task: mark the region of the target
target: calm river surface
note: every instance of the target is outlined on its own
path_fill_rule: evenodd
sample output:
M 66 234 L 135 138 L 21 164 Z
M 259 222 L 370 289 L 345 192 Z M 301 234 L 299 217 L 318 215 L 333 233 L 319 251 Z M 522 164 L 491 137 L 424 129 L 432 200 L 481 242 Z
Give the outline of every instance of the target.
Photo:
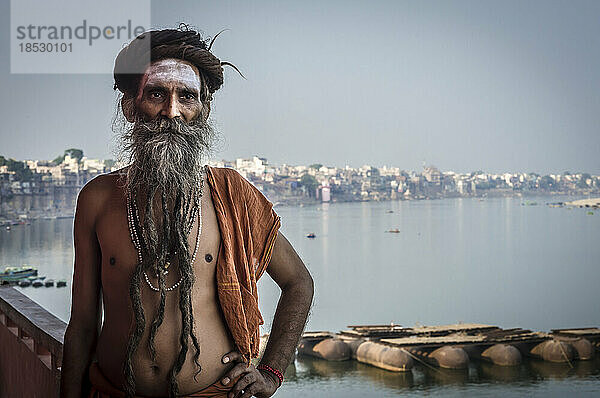
M 487 323 L 507 328 L 516 327 L 545 331 L 554 328 L 600 326 L 600 288 L 600 212 L 590 216 L 584 209 L 550 208 L 544 203 L 562 200 L 556 197 L 537 197 L 538 206 L 523 205 L 521 198 L 453 199 L 426 201 L 344 203 L 306 207 L 276 207 L 282 219 L 282 230 L 312 272 L 316 288 L 314 304 L 307 329 L 337 331 L 351 324 L 393 323 L 408 326 L 466 322 Z M 600 396 L 600 360 L 573 363 L 573 367 L 528 360 L 516 368 L 500 368 L 476 362 L 465 372 L 434 370 L 418 367 L 408 374 L 396 374 L 351 361 L 339 364 L 299 357 L 288 373 L 288 380 L 276 395 L 282 397 L 319 396 L 326 397 L 399 396 L 545 396 Z M 0 266 L 29 264 L 38 267 L 41 275 L 70 281 L 67 288 L 26 288 L 20 290 L 62 319 L 68 322 L 73 255 L 71 219 L 36 221 L 30 225 L 13 227 L 12 231 L 0 231 Z M 264 332 L 269 330 L 278 295 L 278 287 L 266 275 L 259 283 L 260 305 L 265 319 Z M 316 239 L 305 239 L 307 232 L 315 232 Z M 385 233 L 397 227 L 401 233 Z

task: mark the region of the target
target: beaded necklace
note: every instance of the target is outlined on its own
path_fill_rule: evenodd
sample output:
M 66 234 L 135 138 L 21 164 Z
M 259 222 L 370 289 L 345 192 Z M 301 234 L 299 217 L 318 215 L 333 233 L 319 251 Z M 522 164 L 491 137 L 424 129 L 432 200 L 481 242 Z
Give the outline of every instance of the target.
M 138 236 L 137 225 L 141 225 L 140 223 L 139 210 L 136 202 L 132 197 L 131 192 L 127 192 L 126 203 L 128 223 L 129 230 L 133 245 L 137 252 L 138 261 L 141 265 L 143 259 L 139 235 Z M 199 238 L 201 234 L 202 226 L 201 200 L 204 183 L 204 177 L 202 173 L 201 174 L 198 193 L 195 198 L 192 213 L 188 227 L 187 236 L 191 233 L 196 216 L 198 217 L 198 228 L 194 250 L 191 260 L 191 264 L 194 264 L 197 254 L 199 246 Z M 151 283 L 146 271 L 143 271 L 146 283 L 154 291 L 159 292 L 160 288 L 155 286 Z M 164 288 L 167 291 L 171 291 L 177 288 L 182 283 L 183 275 L 179 279 L 173 286 Z M 164 276 L 168 275 L 170 263 L 168 260 L 165 265 L 160 271 Z M 157 271 L 156 278 L 159 276 Z M 174 251 L 174 255 L 178 254 Z

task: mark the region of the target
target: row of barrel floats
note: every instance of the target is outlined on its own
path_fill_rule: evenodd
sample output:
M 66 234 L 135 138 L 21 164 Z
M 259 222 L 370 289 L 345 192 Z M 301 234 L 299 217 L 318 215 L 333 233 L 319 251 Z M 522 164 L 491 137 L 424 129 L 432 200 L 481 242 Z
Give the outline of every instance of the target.
M 416 362 L 447 369 L 466 369 L 471 360 L 483 360 L 502 366 L 515 366 L 520 365 L 524 356 L 556 363 L 570 363 L 576 360 L 590 360 L 600 348 L 600 328 L 553 329 L 551 333 L 535 332 L 518 328 L 512 329 L 502 329 L 496 326 L 477 324 L 459 324 L 438 326 L 406 327 L 390 324 L 388 325 L 354 325 L 336 334 L 328 332 L 305 332 L 298 346 L 298 354 L 310 356 L 331 361 L 343 361 L 353 359 L 380 368 L 396 372 L 410 371 Z

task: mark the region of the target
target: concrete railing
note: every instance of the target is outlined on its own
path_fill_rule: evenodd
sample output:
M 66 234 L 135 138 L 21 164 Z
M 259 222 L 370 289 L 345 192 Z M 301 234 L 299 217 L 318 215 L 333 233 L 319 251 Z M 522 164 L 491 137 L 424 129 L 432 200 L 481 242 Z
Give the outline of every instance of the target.
M 58 397 L 59 393 L 60 371 L 62 358 L 64 334 L 67 324 L 18 291 L 10 287 L 0 287 L 0 397 L 46 397 L 51 398 Z

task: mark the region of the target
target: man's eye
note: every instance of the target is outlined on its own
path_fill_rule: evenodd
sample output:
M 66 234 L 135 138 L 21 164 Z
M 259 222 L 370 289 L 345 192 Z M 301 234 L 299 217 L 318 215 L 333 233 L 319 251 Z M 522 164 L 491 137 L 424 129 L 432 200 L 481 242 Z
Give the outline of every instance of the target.
M 183 99 L 188 100 L 192 100 L 196 98 L 197 97 L 193 94 L 189 93 L 185 94 L 183 94 L 182 97 Z
M 152 91 L 154 92 L 150 92 L 150 94 L 149 94 L 151 98 L 155 99 L 162 98 L 162 93 L 157 91 Z

